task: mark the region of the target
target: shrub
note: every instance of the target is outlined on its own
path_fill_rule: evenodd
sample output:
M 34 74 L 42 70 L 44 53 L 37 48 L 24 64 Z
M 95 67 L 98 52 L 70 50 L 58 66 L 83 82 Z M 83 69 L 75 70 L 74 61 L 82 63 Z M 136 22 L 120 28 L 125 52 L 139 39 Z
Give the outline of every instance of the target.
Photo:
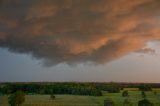
M 55 95 L 52 93 L 50 96 L 50 97 L 53 101 L 55 99 Z
M 153 94 L 156 95 L 157 95 L 157 91 L 154 91 Z
M 144 100 L 140 100 L 138 103 L 138 106 L 154 106 L 153 103 L 152 104 L 149 100 L 145 99 L 142 99 Z
M 114 103 L 112 99 L 108 98 L 104 100 L 104 106 L 114 106 Z
M 146 98 L 146 93 L 143 91 L 141 92 L 142 98 Z
M 128 97 L 129 95 L 127 90 L 126 90 L 122 92 L 122 96 L 124 97 Z
M 125 106 L 132 106 L 131 100 L 129 98 L 125 98 L 123 104 Z

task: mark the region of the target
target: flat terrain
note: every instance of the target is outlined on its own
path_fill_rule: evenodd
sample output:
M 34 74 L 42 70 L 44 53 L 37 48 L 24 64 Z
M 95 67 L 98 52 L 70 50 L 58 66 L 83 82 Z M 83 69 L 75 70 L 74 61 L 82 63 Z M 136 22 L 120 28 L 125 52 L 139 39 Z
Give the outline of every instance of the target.
M 115 106 L 123 106 L 123 102 L 125 98 L 121 96 L 121 93 L 111 93 L 103 92 L 103 96 L 98 97 L 90 96 L 85 96 L 67 95 L 56 95 L 55 94 L 56 98 L 55 100 L 51 100 L 49 95 L 27 95 L 26 97 L 26 101 L 20 106 L 103 106 L 103 102 L 105 98 L 112 98 L 115 103 Z M 137 89 L 128 89 L 129 91 L 130 98 L 133 105 L 133 106 L 137 106 L 137 102 L 142 99 L 141 96 L 141 92 L 136 90 Z M 154 89 L 157 91 L 157 95 L 155 95 L 154 96 L 153 91 L 149 92 L 146 92 L 147 97 L 153 104 L 154 102 L 154 106 L 160 106 L 160 90 L 158 89 Z M 0 96 L 0 106 L 9 106 L 7 102 L 7 96 Z

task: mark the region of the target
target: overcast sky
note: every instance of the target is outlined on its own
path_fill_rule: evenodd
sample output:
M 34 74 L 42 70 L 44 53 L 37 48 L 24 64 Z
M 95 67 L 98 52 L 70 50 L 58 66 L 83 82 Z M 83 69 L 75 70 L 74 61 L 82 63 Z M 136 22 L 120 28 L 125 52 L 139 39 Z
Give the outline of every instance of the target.
M 127 82 L 160 82 L 160 60 L 160 1 L 158 0 L 90 0 L 13 0 L 1 0 L 0 3 L 0 81 L 56 81 L 87 81 L 102 82 L 106 81 Z

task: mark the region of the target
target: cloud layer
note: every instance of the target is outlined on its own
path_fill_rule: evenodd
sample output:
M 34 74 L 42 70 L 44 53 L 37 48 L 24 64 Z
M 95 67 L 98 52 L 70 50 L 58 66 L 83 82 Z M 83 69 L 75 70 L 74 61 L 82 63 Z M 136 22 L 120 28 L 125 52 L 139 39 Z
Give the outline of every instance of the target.
M 13 0 L 0 0 L 0 47 L 10 48 L 8 49 L 13 52 L 30 54 L 34 57 L 38 59 L 43 59 L 49 64 L 70 63 L 89 62 L 94 62 L 100 64 L 109 62 L 119 58 L 128 54 L 132 52 L 137 51 L 144 47 L 148 41 L 156 40 L 160 40 L 160 1 L 158 0 L 93 0 Z

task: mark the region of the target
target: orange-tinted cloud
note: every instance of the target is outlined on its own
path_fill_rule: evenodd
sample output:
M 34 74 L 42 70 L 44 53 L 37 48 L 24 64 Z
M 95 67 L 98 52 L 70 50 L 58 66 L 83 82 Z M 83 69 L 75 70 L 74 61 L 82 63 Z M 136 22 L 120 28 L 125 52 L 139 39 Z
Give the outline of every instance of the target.
M 160 0 L 116 0 L 118 1 L 110 0 L 33 0 L 35 1 L 29 0 L 1 0 L 0 5 L 0 46 L 5 47 L 14 52 L 21 53 L 28 53 L 39 59 L 45 59 L 48 63 L 55 64 L 64 62 L 69 63 L 74 63 L 85 62 L 89 61 L 97 63 L 105 63 L 119 58 L 132 52 L 134 52 L 144 47 L 147 42 L 153 40 L 160 40 L 160 11 Z

